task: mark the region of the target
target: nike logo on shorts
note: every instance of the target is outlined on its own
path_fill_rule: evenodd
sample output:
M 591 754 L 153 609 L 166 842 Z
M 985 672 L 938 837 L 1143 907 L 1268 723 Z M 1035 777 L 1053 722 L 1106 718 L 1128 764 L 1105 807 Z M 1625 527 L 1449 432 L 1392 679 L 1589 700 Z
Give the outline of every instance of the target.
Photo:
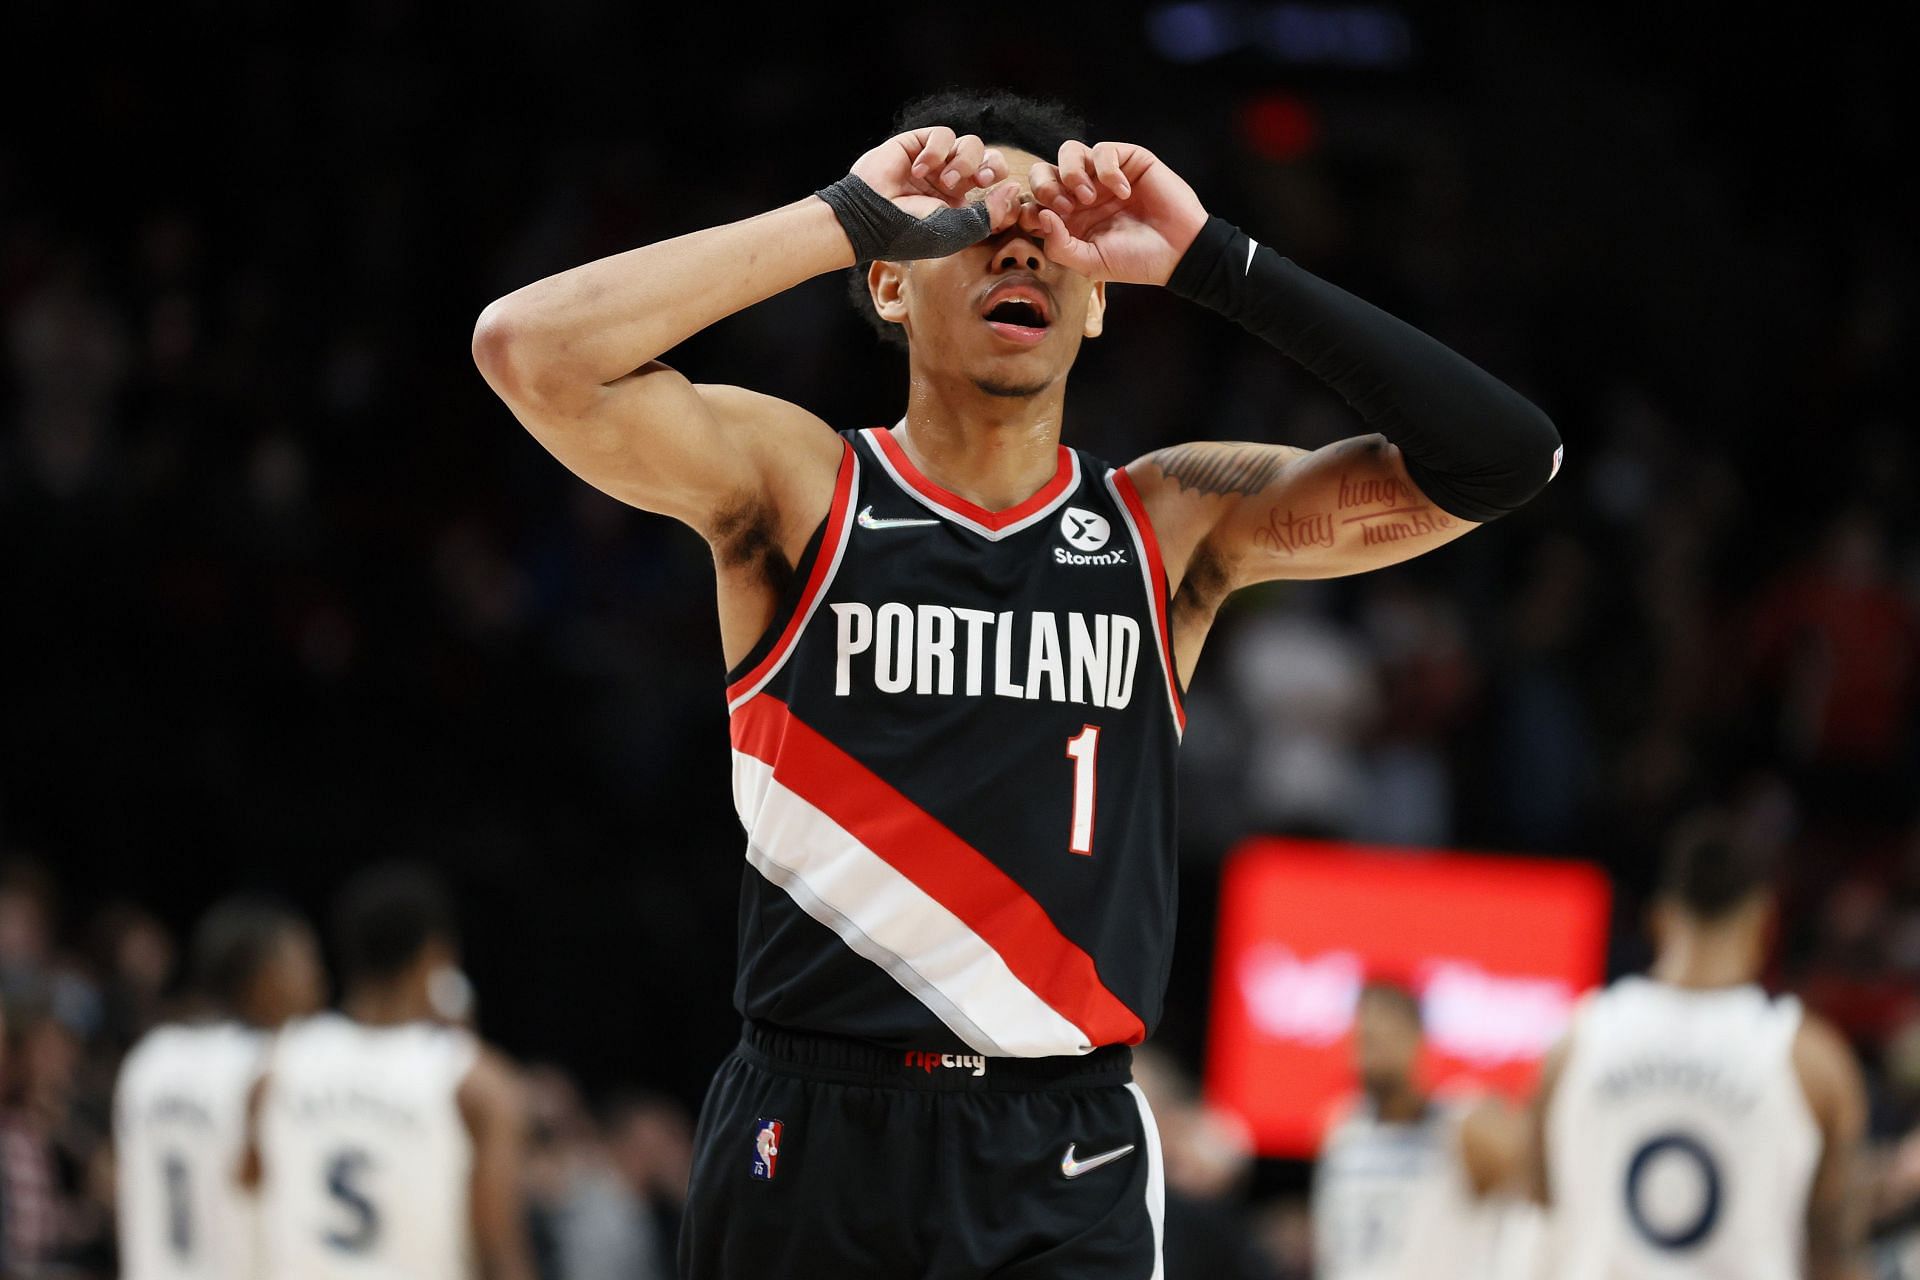
M 873 515 L 870 504 L 857 512 L 856 521 L 861 527 L 873 530 L 918 526 L 934 525 L 939 523 L 938 519 L 922 518 L 878 518 Z
M 1061 1162 L 1061 1172 L 1067 1179 L 1072 1179 L 1125 1157 L 1136 1149 L 1134 1144 L 1127 1144 L 1082 1160 L 1075 1160 L 1076 1144 L 1070 1144 Z

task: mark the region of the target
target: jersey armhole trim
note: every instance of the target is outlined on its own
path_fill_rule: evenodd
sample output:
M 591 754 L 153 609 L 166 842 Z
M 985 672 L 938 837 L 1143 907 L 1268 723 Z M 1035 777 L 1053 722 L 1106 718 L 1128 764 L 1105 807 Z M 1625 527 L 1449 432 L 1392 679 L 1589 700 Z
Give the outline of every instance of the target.
M 1123 468 L 1111 468 L 1106 475 L 1106 483 L 1128 525 L 1132 540 L 1139 555 L 1143 581 L 1154 619 L 1154 636 L 1165 680 L 1169 703 L 1177 733 L 1183 735 L 1186 722 L 1182 696 L 1174 664 L 1169 623 L 1169 595 L 1166 576 L 1159 546 L 1144 504 L 1128 473 Z
M 804 588 L 773 648 L 749 671 L 726 688 L 730 713 L 760 691 L 778 672 L 791 655 L 800 636 L 837 571 L 846 549 L 858 486 L 858 468 L 853 445 L 843 439 L 843 452 L 831 505 L 823 525 L 824 537 L 812 564 Z

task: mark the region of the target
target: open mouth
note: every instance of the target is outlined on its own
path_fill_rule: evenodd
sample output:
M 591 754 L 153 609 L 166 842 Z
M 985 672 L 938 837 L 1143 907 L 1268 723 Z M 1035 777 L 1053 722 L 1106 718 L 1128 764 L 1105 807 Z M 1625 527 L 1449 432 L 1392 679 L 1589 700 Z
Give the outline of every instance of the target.
M 1022 288 L 1006 293 L 994 300 L 981 316 L 995 332 L 1008 340 L 1024 344 L 1036 343 L 1044 338 L 1051 321 L 1045 301 L 1027 289 Z

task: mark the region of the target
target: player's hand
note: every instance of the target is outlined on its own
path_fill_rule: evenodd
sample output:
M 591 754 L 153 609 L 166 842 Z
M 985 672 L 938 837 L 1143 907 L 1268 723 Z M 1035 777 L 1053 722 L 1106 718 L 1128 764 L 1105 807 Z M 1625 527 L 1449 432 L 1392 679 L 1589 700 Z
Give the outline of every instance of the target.
M 1057 163 L 1037 162 L 1028 174 L 1033 200 L 1021 209 L 1022 226 L 1042 237 L 1047 254 L 1054 261 L 1090 279 L 1163 286 L 1206 222 L 1208 214 L 1191 187 L 1146 148 L 1130 143 L 1069 141 L 1062 146 Z
M 1020 195 L 1017 183 L 1007 182 L 1008 164 L 1000 149 L 985 146 L 977 134 L 958 136 L 947 126 L 932 126 L 897 135 L 866 153 L 852 167 L 851 172 L 878 193 L 915 218 L 924 218 L 943 208 L 958 208 L 973 200 L 985 199 L 992 215 L 991 234 L 1005 230 L 1016 221 Z

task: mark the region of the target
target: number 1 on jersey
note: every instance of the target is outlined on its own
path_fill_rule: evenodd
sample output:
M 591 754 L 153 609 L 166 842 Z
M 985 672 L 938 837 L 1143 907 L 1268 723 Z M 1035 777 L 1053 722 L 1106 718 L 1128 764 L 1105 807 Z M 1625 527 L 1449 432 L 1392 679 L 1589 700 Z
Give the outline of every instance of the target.
M 1096 783 L 1096 756 L 1100 731 L 1097 726 L 1085 725 L 1079 733 L 1067 740 L 1065 755 L 1074 762 L 1074 775 L 1070 840 L 1070 852 L 1091 856 L 1095 815 Z

